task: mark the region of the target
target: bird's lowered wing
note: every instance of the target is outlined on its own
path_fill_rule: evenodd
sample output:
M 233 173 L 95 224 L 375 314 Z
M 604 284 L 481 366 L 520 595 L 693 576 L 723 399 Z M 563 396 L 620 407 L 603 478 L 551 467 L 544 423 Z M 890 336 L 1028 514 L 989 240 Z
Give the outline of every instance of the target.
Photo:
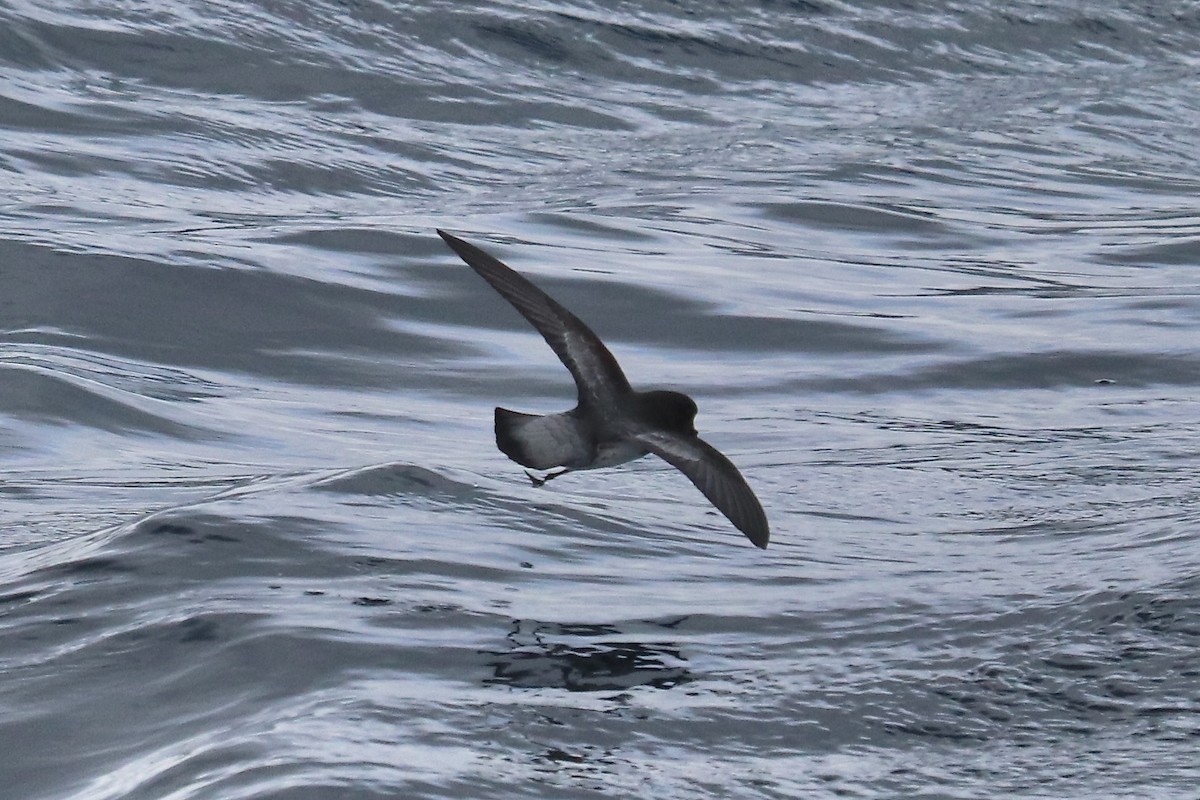
M 653 430 L 641 432 L 632 437 L 649 451 L 659 456 L 682 472 L 695 484 L 714 506 L 720 511 L 759 548 L 766 548 L 769 540 L 769 526 L 762 506 L 734 464 L 713 447 L 694 435 L 680 435 L 666 431 Z

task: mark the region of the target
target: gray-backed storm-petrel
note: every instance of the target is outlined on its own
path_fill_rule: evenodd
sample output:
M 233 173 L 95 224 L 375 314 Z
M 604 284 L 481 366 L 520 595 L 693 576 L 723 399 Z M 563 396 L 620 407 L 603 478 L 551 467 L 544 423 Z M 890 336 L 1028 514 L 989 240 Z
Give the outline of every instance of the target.
M 633 390 L 611 352 L 587 325 L 520 274 L 474 245 L 439 230 L 442 239 L 538 330 L 572 375 L 578 388 L 577 407 L 563 413 L 543 415 L 521 413 L 498 407 L 494 410 L 497 447 L 514 461 L 532 470 L 557 470 L 540 477 L 527 473 L 536 486 L 571 471 L 614 466 L 654 453 L 685 474 L 715 506 L 760 549 L 768 546 L 769 526 L 760 503 L 735 466 L 724 455 L 698 437 L 693 423 L 698 407 L 686 393 L 659 390 L 643 392 Z

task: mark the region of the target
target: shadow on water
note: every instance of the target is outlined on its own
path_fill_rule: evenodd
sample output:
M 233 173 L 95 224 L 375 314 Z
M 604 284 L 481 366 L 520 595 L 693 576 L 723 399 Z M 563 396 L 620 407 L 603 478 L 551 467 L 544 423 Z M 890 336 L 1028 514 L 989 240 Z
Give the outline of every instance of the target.
M 493 658 L 487 663 L 494 674 L 485 683 L 506 685 L 518 688 L 553 688 L 576 692 L 621 691 L 643 686 L 667 690 L 691 682 L 693 678 L 678 644 L 670 642 L 611 641 L 624 635 L 616 626 L 604 624 L 566 624 L 516 620 L 506 638 L 510 646 L 505 651 L 484 651 Z M 678 625 L 682 618 L 661 625 L 668 628 Z

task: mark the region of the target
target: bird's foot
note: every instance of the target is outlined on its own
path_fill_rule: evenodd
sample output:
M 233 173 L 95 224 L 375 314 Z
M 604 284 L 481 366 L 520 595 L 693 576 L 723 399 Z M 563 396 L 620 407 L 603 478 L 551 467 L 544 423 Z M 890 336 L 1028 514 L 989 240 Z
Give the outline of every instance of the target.
M 534 487 L 541 487 L 551 480 L 571 470 L 564 468 L 557 472 L 548 472 L 543 476 L 538 476 L 529 470 L 524 471 Z

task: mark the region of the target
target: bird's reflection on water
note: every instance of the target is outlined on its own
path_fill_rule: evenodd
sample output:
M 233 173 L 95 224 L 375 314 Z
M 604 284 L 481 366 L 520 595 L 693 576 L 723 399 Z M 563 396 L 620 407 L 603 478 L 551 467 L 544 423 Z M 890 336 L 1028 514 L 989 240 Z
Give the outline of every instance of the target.
M 578 692 L 626 690 L 641 686 L 668 689 L 692 682 L 692 677 L 678 644 L 668 641 L 634 641 L 617 627 L 609 624 L 567 624 L 516 619 L 506 637 L 510 647 L 502 651 L 488 651 L 493 676 L 485 681 L 490 684 L 502 684 L 520 688 L 557 688 Z M 686 618 L 676 618 L 668 622 L 655 623 L 666 630 L 677 625 Z

